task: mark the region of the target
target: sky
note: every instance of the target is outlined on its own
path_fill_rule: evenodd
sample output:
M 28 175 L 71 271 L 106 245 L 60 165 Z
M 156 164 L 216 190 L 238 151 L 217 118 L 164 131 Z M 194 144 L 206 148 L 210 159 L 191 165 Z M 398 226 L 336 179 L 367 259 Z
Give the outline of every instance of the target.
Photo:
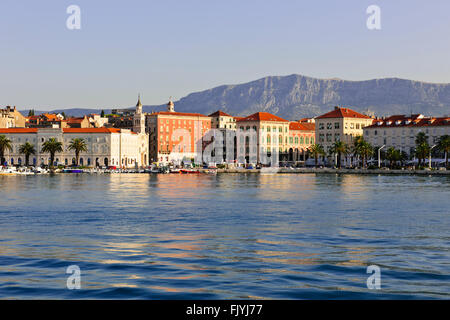
M 419 0 L 225 0 L 144 0 L 110 1 L 100 0 L 1 0 L 0 6 L 0 107 L 14 105 L 21 109 L 48 110 L 58 108 L 108 108 L 133 106 L 140 92 L 144 106 L 165 104 L 171 96 L 177 100 L 189 94 L 225 84 L 240 84 L 271 75 L 299 74 L 321 78 L 339 78 L 347 80 L 365 80 L 377 78 L 394 77 L 431 82 L 450 83 L 450 0 L 423 1 Z M 377 5 L 380 9 L 381 30 L 368 30 L 366 23 L 370 15 L 365 12 L 370 5 Z M 71 4 L 80 7 L 81 30 L 67 29 L 66 22 L 70 15 L 66 11 Z

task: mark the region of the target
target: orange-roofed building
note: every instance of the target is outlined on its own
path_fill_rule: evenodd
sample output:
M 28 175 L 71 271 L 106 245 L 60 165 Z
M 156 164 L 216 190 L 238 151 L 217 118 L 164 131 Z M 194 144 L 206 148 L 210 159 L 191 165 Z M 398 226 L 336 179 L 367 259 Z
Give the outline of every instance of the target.
M 70 165 L 75 163 L 75 155 L 74 151 L 68 148 L 73 138 L 83 138 L 87 146 L 87 152 L 80 152 L 79 165 L 90 167 L 101 166 L 113 166 L 127 168 L 146 167 L 148 164 L 148 136 L 135 133 L 129 130 L 124 129 L 108 128 L 103 127 L 101 128 L 8 128 L 0 129 L 0 134 L 5 136 L 11 140 L 12 150 L 5 150 L 5 160 L 8 165 L 24 165 L 25 159 L 24 155 L 19 152 L 20 146 L 27 142 L 31 143 L 35 148 L 36 154 L 31 156 L 29 165 L 40 166 L 49 164 L 49 154 L 42 152 L 43 144 L 51 138 L 55 138 L 63 144 L 63 152 L 55 154 L 55 164 L 60 165 Z
M 236 128 L 236 118 L 222 111 L 219 110 L 209 115 L 210 118 L 211 116 L 211 127 L 215 129 L 224 129 L 235 130 Z
M 346 108 L 335 107 L 334 110 L 315 118 L 315 129 L 316 143 L 322 145 L 327 153 L 336 141 L 342 141 L 348 144 L 353 144 L 354 137 L 363 135 L 363 128 L 372 124 L 373 118 L 350 109 Z
M 272 154 L 279 154 L 279 161 L 288 161 L 289 145 L 289 121 L 275 115 L 265 112 L 258 112 L 238 120 L 237 123 L 237 140 L 236 138 L 238 158 L 239 158 L 239 154 L 245 154 L 245 159 L 247 163 L 257 163 L 264 162 L 260 155 L 266 155 L 270 158 Z M 252 132 L 255 132 L 257 141 L 253 142 L 254 137 L 250 137 Z
M 386 148 L 393 147 L 405 152 L 411 156 L 413 155 L 416 146 L 415 139 L 419 132 L 425 133 L 428 137 L 428 142 L 430 146 L 437 144 L 440 137 L 444 135 L 450 135 L 450 117 L 426 117 L 421 114 L 414 114 L 409 116 L 403 115 L 395 115 L 381 119 L 374 119 L 373 124 L 364 128 L 364 138 L 374 146 L 379 147 L 385 145 Z
M 305 161 L 307 156 L 307 151 L 309 147 L 315 143 L 315 123 L 308 122 L 294 121 L 289 124 L 288 159 L 290 161 Z
M 181 162 L 189 162 L 193 159 L 201 161 L 202 152 L 205 146 L 203 138 L 206 132 L 211 129 L 211 117 L 197 113 L 186 113 L 176 112 L 174 104 L 171 99 L 167 105 L 167 111 L 154 112 L 149 114 L 145 114 L 145 126 L 149 136 L 150 144 L 150 161 L 165 164 L 172 163 L 181 164 Z M 141 118 L 136 111 L 135 118 L 135 125 L 139 128 L 143 127 Z

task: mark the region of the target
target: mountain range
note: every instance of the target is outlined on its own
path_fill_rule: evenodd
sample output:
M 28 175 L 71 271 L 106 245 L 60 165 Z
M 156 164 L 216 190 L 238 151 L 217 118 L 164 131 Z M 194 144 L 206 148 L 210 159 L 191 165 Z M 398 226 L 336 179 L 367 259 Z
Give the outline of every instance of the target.
M 190 94 L 175 102 L 175 110 L 181 112 L 195 112 L 207 115 L 219 109 L 234 116 L 245 116 L 260 111 L 269 112 L 289 120 L 315 116 L 328 112 L 335 106 L 348 107 L 360 112 L 371 112 L 378 116 L 401 114 L 421 113 L 427 115 L 441 116 L 450 114 L 450 84 L 431 83 L 395 78 L 387 78 L 362 81 L 351 81 L 339 79 L 320 79 L 295 74 L 286 76 L 270 76 L 250 82 L 236 85 L 224 85 L 207 90 Z M 75 116 L 79 116 L 90 113 L 100 113 L 101 109 L 58 109 L 54 112 L 63 112 Z M 166 105 L 143 106 L 145 112 L 164 110 Z

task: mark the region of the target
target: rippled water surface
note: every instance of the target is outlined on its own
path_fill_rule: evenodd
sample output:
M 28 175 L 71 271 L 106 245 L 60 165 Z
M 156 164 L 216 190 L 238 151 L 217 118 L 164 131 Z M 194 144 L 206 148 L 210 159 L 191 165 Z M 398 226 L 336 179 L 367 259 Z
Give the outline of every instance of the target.
M 52 176 L 0 176 L 0 298 L 153 299 L 237 299 L 256 298 L 289 299 L 450 298 L 450 178 L 420 176 L 292 175 L 222 174 L 216 175 L 61 175 Z M 368 264 L 381 267 L 381 290 L 369 290 L 366 285 Z M 66 268 L 70 265 L 78 265 L 81 270 L 81 290 L 68 290 Z

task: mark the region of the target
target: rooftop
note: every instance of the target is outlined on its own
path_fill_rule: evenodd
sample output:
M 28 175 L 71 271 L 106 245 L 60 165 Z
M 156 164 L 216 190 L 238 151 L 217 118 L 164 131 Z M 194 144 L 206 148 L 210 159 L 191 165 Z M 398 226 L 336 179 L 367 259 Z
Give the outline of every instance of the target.
M 289 121 L 282 118 L 267 112 L 258 112 L 251 115 L 238 120 L 236 120 L 240 122 L 249 121 L 264 121 L 283 122 L 287 122 Z
M 335 107 L 334 110 L 317 117 L 317 119 L 330 118 L 356 118 L 367 119 L 371 119 L 371 117 L 364 115 L 353 110 L 348 108 L 345 108 Z

